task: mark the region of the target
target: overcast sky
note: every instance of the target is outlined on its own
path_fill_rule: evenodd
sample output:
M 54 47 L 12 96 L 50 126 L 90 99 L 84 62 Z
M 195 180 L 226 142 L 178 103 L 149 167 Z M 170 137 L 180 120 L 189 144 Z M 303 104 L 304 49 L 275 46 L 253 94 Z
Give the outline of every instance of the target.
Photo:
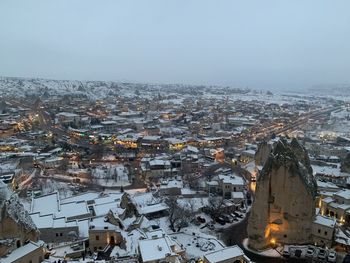
M 0 2 L 0 75 L 63 79 L 128 81 L 135 82 L 209 84 L 229 85 L 259 89 L 287 89 L 304 88 L 317 84 L 350 83 L 350 0 L 329 1 L 323 0 L 243 0 L 239 1 L 231 0 L 196 1 L 186 0 L 143 0 L 135 1 L 131 0 L 119 1 L 60 0 L 54 1 L 40 0 L 5 0 Z

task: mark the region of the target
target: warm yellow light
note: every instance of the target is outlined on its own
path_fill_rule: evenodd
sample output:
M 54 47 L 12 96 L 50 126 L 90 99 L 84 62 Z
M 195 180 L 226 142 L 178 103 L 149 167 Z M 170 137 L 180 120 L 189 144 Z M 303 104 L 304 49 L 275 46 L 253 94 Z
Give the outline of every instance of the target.
M 276 244 L 276 239 L 274 238 L 273 237 L 270 241 L 271 246 L 273 246 L 273 248 Z
M 265 233 L 264 236 L 266 240 L 269 236 L 270 234 L 270 227 L 268 224 L 265 229 Z
M 345 223 L 345 218 L 342 216 L 340 219 L 340 223 L 343 224 Z
M 322 199 L 320 197 L 318 207 L 321 207 L 322 205 Z
M 275 224 L 270 224 L 270 231 L 272 231 L 276 232 L 280 230 L 279 226 Z

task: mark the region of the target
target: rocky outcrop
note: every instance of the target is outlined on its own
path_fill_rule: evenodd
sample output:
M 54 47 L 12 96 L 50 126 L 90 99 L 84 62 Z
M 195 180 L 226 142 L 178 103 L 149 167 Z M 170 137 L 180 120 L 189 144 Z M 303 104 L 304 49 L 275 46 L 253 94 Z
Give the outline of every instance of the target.
M 290 144 L 290 146 L 295 156 L 304 166 L 308 171 L 308 175 L 313 174 L 313 173 L 310 161 L 309 156 L 305 148 L 301 145 L 299 143 L 296 138 L 293 138 Z
M 18 198 L 18 196 L 10 191 L 7 186 L 0 179 L 0 240 L 5 240 L 7 241 L 0 244 L 0 256 L 3 256 L 9 250 L 22 245 L 29 240 L 34 241 L 38 241 L 39 236 L 39 232 L 37 228 L 29 215 Z
M 255 164 L 258 166 L 263 166 L 267 160 L 269 156 L 273 149 L 273 144 L 265 141 L 263 141 L 259 146 L 257 152 L 256 150 L 255 159 Z
M 284 140 L 280 140 L 277 144 L 265 163 L 257 183 L 257 187 L 254 201 L 249 219 L 248 226 L 249 246 L 255 250 L 259 250 L 268 246 L 271 240 L 275 240 L 280 243 L 285 244 L 302 244 L 312 242 L 311 227 L 315 212 L 315 197 L 317 188 L 308 157 L 304 148 L 295 139 L 290 143 Z

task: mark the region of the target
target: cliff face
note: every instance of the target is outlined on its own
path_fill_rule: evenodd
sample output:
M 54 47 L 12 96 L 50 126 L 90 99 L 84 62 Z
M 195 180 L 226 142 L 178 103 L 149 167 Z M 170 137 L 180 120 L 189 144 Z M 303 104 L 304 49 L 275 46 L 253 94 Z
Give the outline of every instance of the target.
M 267 160 L 271 152 L 272 152 L 273 146 L 272 144 L 265 141 L 263 141 L 259 146 L 257 151 L 255 155 L 255 164 L 259 166 L 259 165 L 263 166 Z
M 23 206 L 19 199 L 17 195 L 10 192 L 6 185 L 0 180 L 0 240 L 5 240 L 0 245 L 0 257 L 7 253 L 8 250 L 14 247 L 19 245 L 23 245 L 26 240 L 37 241 L 39 236 L 39 232 L 37 228 L 28 213 Z
M 314 217 L 315 209 L 316 182 L 313 177 L 308 156 L 304 148 L 295 140 L 290 143 L 280 140 L 277 144 L 265 163 L 262 171 L 257 183 L 256 193 L 248 223 L 249 246 L 257 250 L 262 249 L 269 245 L 270 241 L 273 239 L 280 243 L 287 244 L 302 244 L 312 241 L 311 232 L 311 225 Z

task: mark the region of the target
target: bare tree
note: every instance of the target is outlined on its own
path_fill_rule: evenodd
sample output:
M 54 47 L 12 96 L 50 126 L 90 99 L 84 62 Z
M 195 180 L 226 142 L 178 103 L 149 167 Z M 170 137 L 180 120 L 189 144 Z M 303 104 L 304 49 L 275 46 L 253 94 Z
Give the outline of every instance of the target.
M 223 201 L 224 201 L 223 197 L 217 196 L 213 197 L 209 197 L 208 202 L 208 206 L 206 207 L 207 211 L 213 218 L 217 217 L 221 214 L 223 205 Z
M 189 173 L 187 174 L 186 175 L 186 179 L 188 183 L 190 188 L 193 189 L 198 189 L 199 187 L 198 175 L 197 175 L 194 173 Z
M 170 197 L 166 199 L 166 204 L 168 205 L 169 209 L 169 215 L 168 220 L 169 218 L 170 227 L 174 233 L 175 232 L 177 227 L 177 231 L 180 231 L 182 227 L 186 226 L 187 221 L 190 217 L 191 213 L 190 211 L 181 207 L 177 202 L 177 201 L 176 197 Z

